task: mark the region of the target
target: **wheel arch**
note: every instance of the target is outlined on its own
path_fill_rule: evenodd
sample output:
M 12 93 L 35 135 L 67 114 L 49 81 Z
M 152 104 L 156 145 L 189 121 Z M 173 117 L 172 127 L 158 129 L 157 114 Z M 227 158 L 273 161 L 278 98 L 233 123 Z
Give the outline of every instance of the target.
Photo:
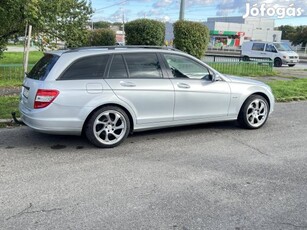
M 268 111 L 270 111 L 271 106 L 271 102 L 269 98 L 265 93 L 261 92 L 256 92 L 252 94 L 251 94 L 247 97 L 245 99 L 241 106 L 239 111 L 238 116 L 239 117 L 241 111 L 243 106 L 244 106 L 245 103 L 248 99 L 249 98 L 252 96 L 257 95 L 261 96 L 266 99 L 266 100 L 268 104 Z
M 134 120 L 129 110 L 123 106 L 115 103 L 106 103 L 108 104 L 104 104 L 97 107 L 89 113 L 84 122 L 82 128 L 82 135 L 84 134 L 85 128 L 86 125 L 88 121 L 91 117 L 93 113 L 102 108 L 108 106 L 112 106 L 117 107 L 123 110 L 124 110 L 127 115 L 129 119 L 130 124 L 130 128 L 129 133 L 132 133 L 134 129 Z

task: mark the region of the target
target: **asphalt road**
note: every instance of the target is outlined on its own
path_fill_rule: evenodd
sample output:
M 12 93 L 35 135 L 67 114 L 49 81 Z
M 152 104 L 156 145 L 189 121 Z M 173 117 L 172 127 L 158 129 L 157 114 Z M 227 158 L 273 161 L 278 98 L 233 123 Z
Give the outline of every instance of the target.
M 232 229 L 236 230 L 251 229 L 307 229 L 307 102 L 277 104 L 274 112 L 264 127 L 258 130 L 244 130 L 239 128 L 232 122 L 194 126 L 138 133 L 130 137 L 119 147 L 112 149 L 96 149 L 81 137 L 52 136 L 36 133 L 25 127 L 6 129 L 0 129 L 0 229 L 159 229 Z

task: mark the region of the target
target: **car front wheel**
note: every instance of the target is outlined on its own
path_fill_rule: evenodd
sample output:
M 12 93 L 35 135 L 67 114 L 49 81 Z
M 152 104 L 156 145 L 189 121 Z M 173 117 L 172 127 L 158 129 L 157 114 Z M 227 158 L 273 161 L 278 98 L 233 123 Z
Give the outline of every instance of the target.
M 129 133 L 130 128 L 130 124 L 129 119 L 126 113 L 121 109 L 117 107 L 113 106 L 107 106 L 102 108 L 101 108 L 94 112 L 88 121 L 86 125 L 85 133 L 89 141 L 98 147 L 105 148 L 110 148 L 114 147 L 118 145 L 125 140 Z
M 246 128 L 252 129 L 256 129 L 259 128 L 264 125 L 268 117 L 269 109 L 268 103 L 266 99 L 263 97 L 259 95 L 251 95 L 245 102 L 242 107 L 238 117 L 238 121 L 240 125 Z

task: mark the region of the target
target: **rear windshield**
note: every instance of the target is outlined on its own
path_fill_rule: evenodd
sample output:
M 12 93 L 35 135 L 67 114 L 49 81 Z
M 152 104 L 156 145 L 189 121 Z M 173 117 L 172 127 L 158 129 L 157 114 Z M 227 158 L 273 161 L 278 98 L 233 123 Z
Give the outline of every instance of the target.
M 58 60 L 59 56 L 50 54 L 45 54 L 44 57 L 43 57 L 38 61 L 27 75 L 27 77 L 32 79 L 44 81 L 47 76 L 56 62 Z

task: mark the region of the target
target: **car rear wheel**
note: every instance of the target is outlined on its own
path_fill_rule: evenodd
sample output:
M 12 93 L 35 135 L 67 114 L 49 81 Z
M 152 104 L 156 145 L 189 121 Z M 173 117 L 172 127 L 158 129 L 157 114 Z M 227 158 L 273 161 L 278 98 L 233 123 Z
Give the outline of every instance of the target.
M 86 125 L 85 133 L 89 141 L 98 147 L 105 148 L 110 148 L 114 147 L 118 145 L 125 140 L 129 133 L 130 128 L 130 124 L 129 119 L 126 113 L 121 109 L 117 107 L 113 106 L 106 106 L 94 112 L 88 121 Z
M 294 64 L 288 64 L 289 67 L 294 67 L 296 65 Z
M 238 121 L 241 126 L 245 128 L 254 129 L 255 129 L 259 128 L 264 125 L 268 117 L 269 109 L 269 108 L 267 100 L 263 97 L 259 95 L 251 95 L 245 102 L 242 107 L 238 117 Z

